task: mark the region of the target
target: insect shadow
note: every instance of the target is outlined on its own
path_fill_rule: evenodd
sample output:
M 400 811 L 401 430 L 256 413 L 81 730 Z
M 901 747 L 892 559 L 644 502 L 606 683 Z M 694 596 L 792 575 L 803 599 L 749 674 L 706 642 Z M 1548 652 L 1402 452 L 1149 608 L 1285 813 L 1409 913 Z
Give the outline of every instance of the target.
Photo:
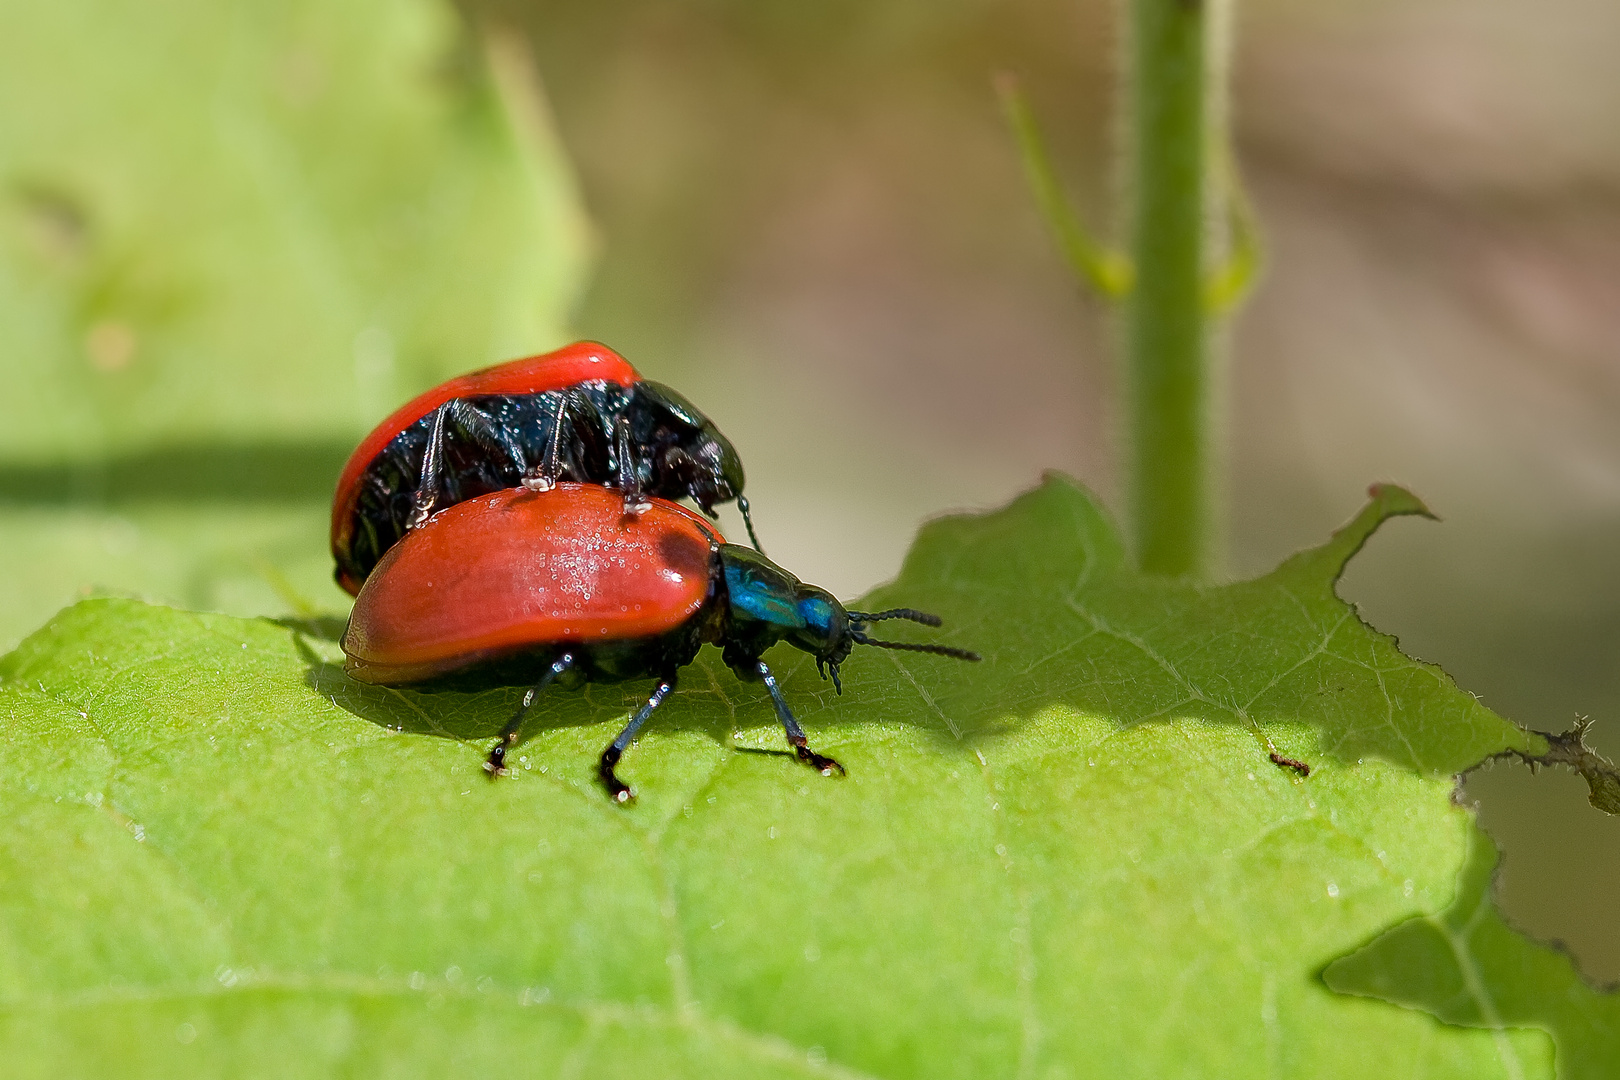
M 345 674 L 341 662 L 321 657 L 309 641 L 340 642 L 345 624 L 343 619 L 324 617 L 316 619 L 285 618 L 274 621 L 292 631 L 295 647 L 306 664 L 305 683 L 318 694 L 356 717 L 391 730 L 482 743 L 498 735 L 550 664 L 546 657 L 522 656 L 478 666 L 410 686 L 388 687 L 358 682 Z M 682 669 L 680 688 L 657 714 L 657 731 L 696 731 L 737 752 L 794 757 L 792 751 L 735 746 L 734 735 L 740 726 L 776 726 L 769 696 L 761 686 L 739 682 L 713 653 Z M 624 721 L 645 699 L 651 679 L 637 679 L 619 683 L 588 682 L 575 688 L 549 687 L 524 719 L 524 742 L 549 731 Z M 819 694 L 797 695 L 812 710 Z

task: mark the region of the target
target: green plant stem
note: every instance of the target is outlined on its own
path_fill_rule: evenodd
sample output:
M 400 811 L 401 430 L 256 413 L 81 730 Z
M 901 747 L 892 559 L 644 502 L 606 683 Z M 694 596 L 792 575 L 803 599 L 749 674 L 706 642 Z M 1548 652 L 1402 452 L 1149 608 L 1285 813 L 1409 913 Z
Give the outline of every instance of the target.
M 1130 248 L 1137 279 L 1126 304 L 1126 349 L 1130 458 L 1130 514 L 1140 566 L 1147 572 L 1176 576 L 1199 575 L 1209 570 L 1212 529 L 1212 463 L 1203 260 L 1205 159 L 1208 142 L 1206 127 L 1206 13 L 1200 0 L 1130 0 L 1132 63 L 1128 65 L 1133 141 L 1129 186 L 1136 201 Z

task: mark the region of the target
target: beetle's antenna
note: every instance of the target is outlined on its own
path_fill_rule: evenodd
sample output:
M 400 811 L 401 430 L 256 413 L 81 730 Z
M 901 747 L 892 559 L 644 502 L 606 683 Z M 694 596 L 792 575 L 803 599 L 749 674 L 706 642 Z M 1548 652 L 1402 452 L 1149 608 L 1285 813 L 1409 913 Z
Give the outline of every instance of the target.
M 942 626 L 943 621 L 939 616 L 909 608 L 895 608 L 873 613 L 851 611 L 847 613 L 851 620 L 864 623 L 896 619 L 903 619 L 934 627 Z
M 851 639 L 860 644 L 869 645 L 892 650 L 920 652 L 934 654 L 972 662 L 979 662 L 982 658 L 977 652 L 939 644 L 894 642 L 872 639 L 860 633 L 851 633 Z

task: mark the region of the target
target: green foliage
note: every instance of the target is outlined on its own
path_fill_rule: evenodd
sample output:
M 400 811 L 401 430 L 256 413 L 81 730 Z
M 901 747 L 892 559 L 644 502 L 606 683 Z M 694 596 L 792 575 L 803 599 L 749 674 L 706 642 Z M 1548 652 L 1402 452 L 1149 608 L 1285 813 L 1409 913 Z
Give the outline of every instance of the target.
M 0 593 L 0 643 L 7 647 L 83 587 L 117 585 L 192 604 L 250 612 L 282 608 L 259 563 L 325 602 L 320 513 L 344 456 L 363 430 L 407 395 L 460 369 L 557 344 L 582 271 L 586 236 L 567 167 L 530 93 L 522 59 L 499 41 L 472 40 L 447 7 L 425 0 L 213 4 L 175 0 L 133 6 L 67 1 L 0 7 L 0 238 L 0 499 L 18 509 L 0 518 L 0 548 L 27 561 L 28 574 L 8 574 Z
M 1127 255 L 1095 237 L 1068 202 L 1047 151 L 1045 141 L 1030 105 L 1016 77 L 1004 72 L 996 78 L 995 86 L 1005 119 L 1016 140 L 1032 195 L 1071 271 L 1101 296 L 1111 300 L 1119 300 L 1128 296 L 1134 282 L 1134 268 Z
M 518 1069 L 545 1076 L 1515 1076 L 1550 1072 L 1551 1041 L 1539 1031 L 1477 1032 L 1330 993 L 1315 976 L 1330 959 L 1401 920 L 1441 926 L 1472 826 L 1450 802 L 1449 774 L 1501 749 L 1546 750 L 1369 629 L 1331 593 L 1337 572 L 1382 519 L 1422 508 L 1391 488 L 1330 543 L 1255 581 L 1212 589 L 1138 575 L 1092 499 L 1059 478 L 996 514 L 926 528 L 897 582 L 866 600 L 939 609 L 986 664 L 866 651 L 845 668 L 848 695 L 837 698 L 798 654 L 774 657 L 815 744 L 851 768 L 846 781 L 817 778 L 786 756 L 766 698 L 707 656 L 622 765 L 641 802 L 615 808 L 593 782 L 593 763 L 641 688 L 602 686 L 549 698 L 514 780 L 486 784 L 478 763 L 521 691 L 507 687 L 368 688 L 341 675 L 323 537 L 329 486 L 359 432 L 409 393 L 454 371 L 556 343 L 584 261 L 585 231 L 564 162 L 510 42 L 470 38 L 444 7 L 425 1 L 213 5 L 169 0 L 127 10 L 77 1 L 0 10 L 0 362 L 1 642 L 14 642 L 73 594 L 112 584 L 201 609 L 296 612 L 298 620 L 243 619 L 103 597 L 69 607 L 0 662 L 0 1056 L 9 1076 L 423 1075 Z M 1396 971 L 1333 984 L 1477 1022 L 1440 996 L 1446 973 Z M 1550 1029 L 1574 1061 L 1589 1046 L 1568 1015 L 1502 1005 L 1498 1015 Z M 1470 943 L 1479 957 L 1541 956 L 1522 942 Z M 1531 986 L 1564 993 L 1557 971 L 1527 962 Z M 1308 779 L 1271 757 L 1310 763 Z
M 12 334 L 6 400 L 0 447 L 12 453 L 60 452 L 167 436 L 350 432 L 399 399 L 402 390 L 557 337 L 579 257 L 578 227 L 557 229 L 574 212 L 560 160 L 550 153 L 538 173 L 521 168 L 526 143 L 544 134 L 516 128 L 447 10 L 433 3 L 164 4 L 125 8 L 85 3 L 9 6 L 0 39 L 0 98 L 43 106 L 4 110 L 0 134 L 7 174 L 5 263 L 0 309 Z
M 1550 1032 L 1555 1046 L 1560 1080 L 1604 1080 L 1613 1076 L 1620 1058 L 1620 999 L 1612 990 L 1600 992 L 1583 982 L 1568 954 L 1531 941 L 1507 925 L 1488 895 L 1498 855 L 1489 837 L 1476 829 L 1454 902 L 1442 913 L 1414 918 L 1382 934 L 1369 945 L 1327 966 L 1323 980 L 1337 992 L 1380 998 L 1408 1008 L 1425 1010 L 1449 1024 L 1491 1028 L 1535 1028 Z
M 277 623 L 94 599 L 67 610 L 0 662 L 0 803 L 11 826 L 0 843 L 0 1037 L 12 1075 L 438 1075 L 517 1063 L 532 1075 L 787 1076 L 1514 1076 L 1549 1072 L 1550 1044 L 1539 1032 L 1472 1032 L 1330 993 L 1316 976 L 1326 962 L 1393 923 L 1442 911 L 1466 853 L 1471 819 L 1452 804 L 1450 772 L 1506 747 L 1541 747 L 1359 621 L 1331 590 L 1342 565 L 1383 518 L 1422 507 L 1390 487 L 1329 543 L 1252 582 L 1202 588 L 1137 574 L 1112 526 L 1086 494 L 1055 477 L 997 514 L 941 520 L 924 529 L 898 580 L 865 602 L 917 604 L 947 617 L 948 640 L 984 651 L 983 665 L 866 649 L 850 659 L 839 698 L 799 653 L 773 654 L 814 745 L 848 765 L 847 780 L 823 779 L 786 757 L 766 699 L 707 656 L 620 767 L 641 800 L 618 808 L 593 783 L 594 761 L 644 687 L 600 686 L 549 696 L 512 781 L 483 780 L 481 753 L 518 699 L 519 688 L 378 689 L 348 682 L 335 662 L 332 622 Z M 1272 750 L 1312 765 L 1308 779 L 1267 759 Z

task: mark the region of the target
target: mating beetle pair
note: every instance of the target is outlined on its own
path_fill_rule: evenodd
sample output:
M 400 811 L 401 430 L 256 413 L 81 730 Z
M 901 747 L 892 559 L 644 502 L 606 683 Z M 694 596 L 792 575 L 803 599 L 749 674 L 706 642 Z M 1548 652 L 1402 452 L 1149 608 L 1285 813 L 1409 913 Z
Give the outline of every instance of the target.
M 354 451 L 340 476 L 333 504 L 331 543 L 339 585 L 354 595 L 384 552 L 437 509 L 520 484 L 541 491 L 560 481 L 592 482 L 617 487 L 629 510 L 638 510 L 645 497 L 689 498 L 711 515 L 714 505 L 735 499 L 754 540 L 740 457 L 711 421 L 671 388 L 644 379 L 616 351 L 586 340 L 549 353 L 509 362 L 459 376 L 420 395 L 387 417 Z
M 464 497 L 501 469 L 521 469 L 534 427 L 494 434 L 459 420 L 463 441 L 446 481 L 434 453 L 449 457 L 442 429 L 469 385 L 486 400 L 491 376 L 547 359 L 543 356 L 464 377 L 415 400 L 362 443 L 339 485 L 332 539 L 341 581 L 347 586 L 344 553 L 358 596 L 343 643 L 350 676 L 387 686 L 418 681 L 485 663 L 538 660 L 545 671 L 501 734 L 485 767 L 500 776 L 529 709 L 548 685 L 654 678 L 655 691 L 600 757 L 598 775 L 616 802 L 633 797 L 614 769 L 636 733 L 675 688 L 679 672 L 706 642 L 722 646 L 724 660 L 741 679 L 763 681 L 797 759 L 827 775 L 844 773 L 841 764 L 811 750 L 762 654 L 781 640 L 815 656 L 818 667 L 840 690 L 839 667 L 857 643 L 978 661 L 973 652 L 944 645 L 882 641 L 867 635 L 870 623 L 897 618 L 938 627 L 939 618 L 915 610 L 849 611 L 825 590 L 802 582 L 755 550 L 726 543 L 713 525 L 657 493 L 688 494 L 704 508 L 742 492 L 741 464 L 714 426 L 682 400 L 683 426 L 654 424 L 655 439 L 637 443 L 635 409 L 656 414 L 664 405 L 629 405 L 612 419 L 622 439 L 613 454 L 618 488 L 558 479 L 562 470 Z M 579 381 L 534 392 L 558 412 L 548 437 L 557 442 L 568 411 L 598 389 Z M 435 418 L 412 492 L 397 461 L 410 458 L 393 445 L 429 415 Z M 356 491 L 386 494 L 395 507 L 379 529 Z M 581 434 L 567 456 L 568 470 L 584 471 L 601 464 Z M 639 385 L 633 369 L 605 349 L 585 343 L 571 348 L 618 360 L 620 385 Z M 340 530 L 340 520 L 367 525 L 366 546 L 353 543 L 357 529 Z M 499 463 L 479 465 L 476 447 L 498 447 Z M 373 446 L 370 461 L 394 452 L 396 461 L 372 470 L 362 458 Z M 430 517 L 423 513 L 446 495 L 460 500 Z M 373 543 L 397 523 L 399 536 L 377 550 Z M 713 471 L 694 482 L 691 462 L 707 463 Z M 570 426 L 589 429 L 602 418 L 588 413 Z M 393 516 L 406 499 L 415 518 Z M 644 402 L 668 402 L 673 392 L 661 391 Z M 547 469 L 566 460 L 561 452 L 544 459 Z
M 658 682 L 649 699 L 601 755 L 598 774 L 614 799 L 625 802 L 631 795 L 614 768 L 639 729 L 677 686 L 678 669 L 692 662 L 703 643 L 721 645 L 725 662 L 743 679 L 763 681 L 797 758 L 826 775 L 844 772 L 837 762 L 811 750 L 762 654 L 780 640 L 811 654 L 837 683 L 839 667 L 856 643 L 971 659 L 977 655 L 947 646 L 880 641 L 867 636 L 870 622 L 899 618 L 938 626 L 938 618 L 906 609 L 869 613 L 848 610 L 827 592 L 799 580 L 751 548 L 728 544 L 706 521 L 671 502 L 655 499 L 639 516 L 626 516 L 620 495 L 601 486 L 564 483 L 540 493 L 517 487 L 455 505 L 387 551 L 361 590 L 343 642 L 349 675 L 362 681 L 392 685 L 420 680 L 486 662 L 530 654 L 549 664 L 499 738 L 486 765 L 498 775 L 537 696 L 553 682 L 620 681 L 651 676 Z

